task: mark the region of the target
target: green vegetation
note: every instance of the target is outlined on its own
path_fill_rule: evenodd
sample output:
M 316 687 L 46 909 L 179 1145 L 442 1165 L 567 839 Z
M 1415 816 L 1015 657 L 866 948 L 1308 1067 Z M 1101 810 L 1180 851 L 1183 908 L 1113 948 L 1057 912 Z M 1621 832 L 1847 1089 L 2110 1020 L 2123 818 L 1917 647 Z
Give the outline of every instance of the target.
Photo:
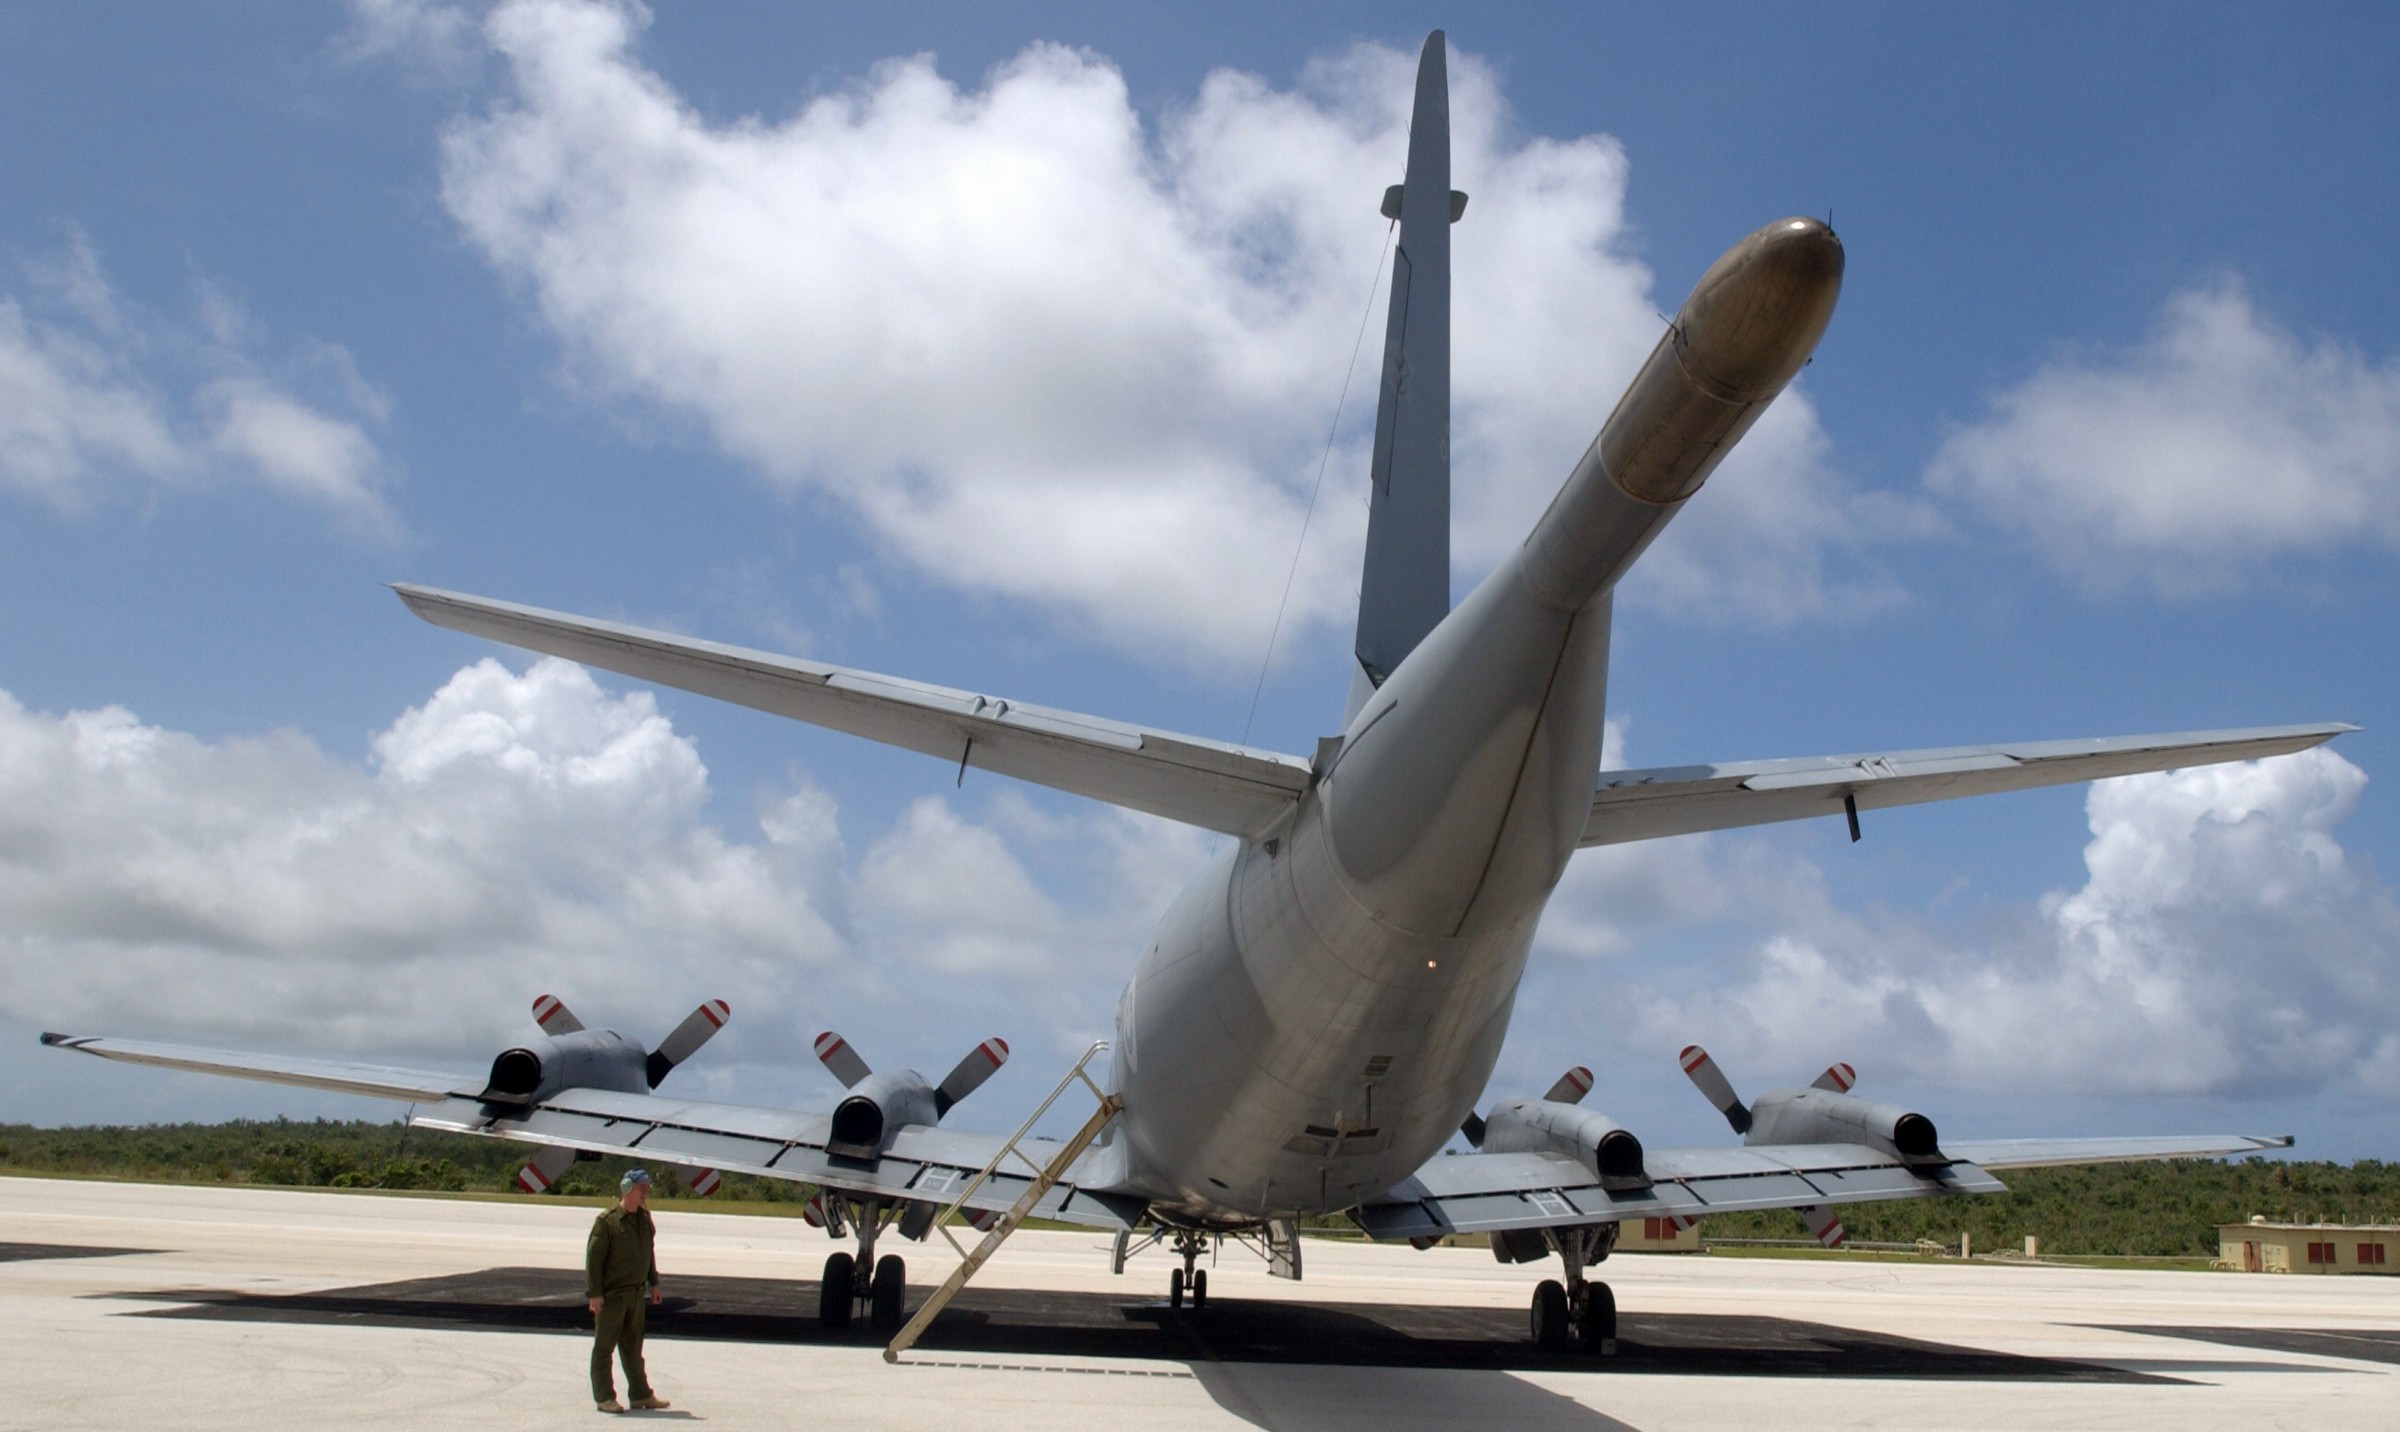
M 533 1150 L 524 1144 L 368 1121 L 244 1121 L 226 1123 L 62 1128 L 0 1125 L 0 1174 L 41 1174 L 156 1182 L 514 1194 L 516 1172 Z M 576 1162 L 559 1180 L 553 1195 L 573 1199 L 612 1196 L 622 1170 L 641 1161 L 611 1158 Z M 814 1194 L 813 1186 L 727 1174 L 713 1202 L 798 1205 Z M 661 1194 L 675 1193 L 670 1180 L 662 1180 Z
M 2218 1253 L 2217 1226 L 2259 1215 L 2282 1222 L 2400 1223 L 2400 1164 L 2367 1160 L 2353 1165 L 2253 1159 L 2236 1162 L 2137 1163 L 2013 1171 L 2002 1176 L 2011 1192 L 2000 1196 L 1921 1199 L 1843 1206 L 1839 1215 L 1853 1240 L 1904 1243 L 1925 1239 L 1955 1247 L 1963 1231 L 1979 1253 L 2021 1249 L 2025 1236 L 2037 1236 L 2042 1256 L 2081 1257 L 2104 1256 L 2211 1258 Z M 1796 1213 L 1714 1214 L 1700 1226 L 1703 1239 L 1809 1237 Z
M 1855 1241 L 1904 1243 L 1927 1240 L 1954 1247 L 1963 1231 L 1980 1253 L 2018 1249 L 2027 1234 L 2038 1236 L 2044 1257 L 2207 1259 L 2217 1253 L 2217 1225 L 2258 1215 L 2279 1221 L 2400 1222 L 2400 1164 L 2366 1161 L 2351 1165 L 2254 1159 L 2235 1163 L 2196 1162 L 2024 1170 L 2005 1176 L 2012 1192 L 1996 1197 L 1909 1200 L 1845 1206 L 1842 1219 Z M 527 1145 L 402 1127 L 395 1122 L 279 1121 L 53 1129 L 0 1124 L 0 1174 L 42 1174 L 161 1182 L 511 1194 Z M 791 1212 L 816 1191 L 809 1186 L 728 1174 L 711 1206 Z M 1796 1214 L 1714 1214 L 1701 1227 L 1705 1239 L 1808 1237 Z M 606 1197 L 631 1160 L 608 1158 L 571 1165 L 553 1196 L 577 1199 Z M 1347 1234 L 1351 1225 L 1338 1218 L 1308 1221 L 1311 1233 Z

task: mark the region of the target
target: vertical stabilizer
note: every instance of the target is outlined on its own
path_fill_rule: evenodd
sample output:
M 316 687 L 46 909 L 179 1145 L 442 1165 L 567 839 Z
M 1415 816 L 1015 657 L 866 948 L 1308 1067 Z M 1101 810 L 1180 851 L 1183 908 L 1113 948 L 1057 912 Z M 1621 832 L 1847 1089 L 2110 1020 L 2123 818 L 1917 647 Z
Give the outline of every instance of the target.
M 1405 181 L 1385 197 L 1384 212 L 1399 221 L 1373 449 L 1371 506 L 1355 651 L 1357 661 L 1346 720 L 1449 611 L 1450 233 L 1465 196 L 1451 193 L 1445 42 L 1438 29 L 1425 41 L 1414 100 Z

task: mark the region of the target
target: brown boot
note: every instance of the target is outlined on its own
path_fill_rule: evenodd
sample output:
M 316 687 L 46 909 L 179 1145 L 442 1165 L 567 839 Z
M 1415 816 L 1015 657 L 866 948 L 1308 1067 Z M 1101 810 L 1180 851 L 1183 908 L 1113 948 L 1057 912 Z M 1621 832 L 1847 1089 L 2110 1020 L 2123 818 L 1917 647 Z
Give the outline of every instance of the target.
M 596 1403 L 597 1411 L 608 1414 L 620 1414 L 626 1412 L 627 1408 L 612 1395 L 608 1400 Z
M 634 1399 L 629 1405 L 635 1410 L 650 1411 L 667 1410 L 672 1405 L 665 1399 L 652 1394 Z

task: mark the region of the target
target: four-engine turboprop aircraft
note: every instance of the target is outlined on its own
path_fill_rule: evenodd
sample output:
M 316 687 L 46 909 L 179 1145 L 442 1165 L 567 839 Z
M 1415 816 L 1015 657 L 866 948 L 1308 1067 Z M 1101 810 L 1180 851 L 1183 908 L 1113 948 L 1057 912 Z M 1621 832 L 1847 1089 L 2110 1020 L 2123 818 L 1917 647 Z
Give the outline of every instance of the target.
M 1450 185 L 1445 47 L 1437 31 L 1422 52 L 1405 175 L 1381 206 L 1399 224 L 1372 457 L 1371 515 L 1348 701 L 1341 728 L 1306 759 L 424 587 L 396 588 L 410 609 L 431 622 L 1234 836 L 1166 914 L 1120 999 L 1109 1079 L 1122 1110 L 1037 1201 L 1040 1215 L 1119 1231 L 1119 1262 L 1135 1229 L 1175 1240 L 1174 1298 L 1206 1296 L 1192 1262 L 1215 1236 L 1257 1238 L 1277 1273 L 1298 1277 L 1297 1218 L 1345 1209 L 1377 1239 L 1489 1235 L 1504 1261 L 1560 1256 L 1565 1275 L 1534 1293 L 1533 1332 L 1547 1346 L 1608 1346 L 1614 1302 L 1584 1271 L 1609 1255 L 1619 1220 L 1789 1206 L 1827 1224 L 1841 1203 L 2001 1189 L 1990 1170 L 2050 1163 L 2219 1155 L 2289 1143 L 2241 1136 L 1944 1144 L 1921 1114 L 1849 1095 L 1843 1076 L 1761 1100 L 1739 1148 L 1654 1149 L 1578 1102 L 1590 1078 L 1474 1114 L 1500 1050 L 1538 917 L 1577 848 L 1821 816 L 1935 800 L 2300 751 L 2351 728 L 2335 724 L 1599 772 L 1613 590 L 1810 355 L 1836 307 L 1845 251 L 1825 223 L 1781 219 L 1740 240 L 1708 269 L 1525 541 L 1453 610 L 1449 601 L 1449 230 L 1466 206 Z M 52 1037 L 87 1053 L 423 1101 L 419 1123 L 589 1152 L 621 1152 L 825 1186 L 824 1225 L 857 1230 L 860 1257 L 837 1253 L 826 1282 L 866 1294 L 877 1228 L 916 1233 L 998 1156 L 1002 1140 L 938 1127 L 945 1104 L 918 1078 L 841 1077 L 853 1090 L 831 1117 L 684 1101 L 620 1079 L 508 1089 L 486 1082 L 96 1039 Z M 962 1206 L 997 1213 L 1030 1192 L 1033 1160 L 1000 1167 Z M 1436 1158 L 1463 1122 L 1477 1151 Z M 897 1321 L 898 1297 L 872 1296 L 875 1324 Z M 844 1322 L 853 1305 L 829 1290 L 825 1317 Z

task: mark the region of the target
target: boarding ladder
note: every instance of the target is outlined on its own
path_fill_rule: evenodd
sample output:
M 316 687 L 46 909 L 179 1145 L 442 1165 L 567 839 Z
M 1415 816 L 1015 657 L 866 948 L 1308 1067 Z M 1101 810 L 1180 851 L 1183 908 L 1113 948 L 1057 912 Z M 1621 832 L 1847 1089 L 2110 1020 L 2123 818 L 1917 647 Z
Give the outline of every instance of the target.
M 884 1352 L 886 1363 L 896 1363 L 1031 1212 L 1123 1106 L 1122 1095 L 1103 1092 L 1086 1071 L 1093 1058 L 1110 1047 L 1107 1041 L 1094 1042 L 1035 1110 L 936 1219 L 935 1224 L 961 1256 L 960 1264 L 897 1334 Z M 972 1250 L 966 1249 L 949 1226 L 967 1202 L 1013 1156 L 1035 1175 L 1027 1189 Z M 1099 1102 L 1093 1113 L 1044 1165 L 1035 1165 L 1019 1145 L 1063 1093 L 1079 1079 Z

